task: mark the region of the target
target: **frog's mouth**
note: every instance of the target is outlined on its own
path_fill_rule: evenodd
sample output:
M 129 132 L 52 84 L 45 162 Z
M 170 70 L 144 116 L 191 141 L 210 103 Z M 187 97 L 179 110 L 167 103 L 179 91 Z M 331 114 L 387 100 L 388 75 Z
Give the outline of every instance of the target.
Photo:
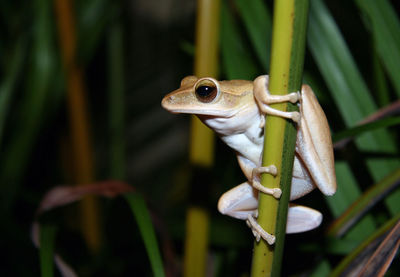
M 221 105 L 221 103 L 215 102 L 205 103 L 197 101 L 194 99 L 193 95 L 188 94 L 184 95 L 177 95 L 172 92 L 164 97 L 161 104 L 163 108 L 172 113 L 196 114 L 200 116 L 217 117 L 222 117 L 227 118 L 231 117 L 235 115 L 242 110 L 246 109 L 247 105 Z

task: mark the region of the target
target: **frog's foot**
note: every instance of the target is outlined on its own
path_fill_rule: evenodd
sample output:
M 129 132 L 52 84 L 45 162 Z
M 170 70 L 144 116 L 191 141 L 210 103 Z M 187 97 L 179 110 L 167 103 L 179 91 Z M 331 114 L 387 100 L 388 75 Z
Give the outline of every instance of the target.
M 299 101 L 301 97 L 299 92 L 295 92 L 284 95 L 271 95 L 267 89 L 268 81 L 268 76 L 264 75 L 257 77 L 254 81 L 254 95 L 258 106 L 261 112 L 265 114 L 273 115 L 282 117 L 290 119 L 297 123 L 300 121 L 300 112 L 286 112 L 275 109 L 268 105 L 276 103 L 288 102 L 295 103 Z
M 273 196 L 278 199 L 279 199 L 282 193 L 281 189 L 279 188 L 269 188 L 265 187 L 260 183 L 256 177 L 262 173 L 268 173 L 274 176 L 278 175 L 277 174 L 277 169 L 275 165 L 271 165 L 267 167 L 257 167 L 252 170 L 252 186 L 256 189 L 264 193 L 269 194 Z
M 255 218 L 257 215 L 257 213 L 254 217 L 252 214 L 248 214 L 247 220 L 246 221 L 247 225 L 251 228 L 253 234 L 257 242 L 259 242 L 261 237 L 262 238 L 270 245 L 273 245 L 275 242 L 276 237 L 275 236 L 270 234 L 263 229 L 258 223 L 255 219 Z

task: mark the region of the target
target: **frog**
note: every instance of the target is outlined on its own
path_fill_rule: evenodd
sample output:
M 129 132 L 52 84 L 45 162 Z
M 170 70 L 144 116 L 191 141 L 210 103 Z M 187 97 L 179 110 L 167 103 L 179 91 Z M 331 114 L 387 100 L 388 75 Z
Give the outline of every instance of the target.
M 166 95 L 162 100 L 162 107 L 172 113 L 194 114 L 207 126 L 213 130 L 222 140 L 226 144 L 235 151 L 239 165 L 248 180 L 224 193 L 218 201 L 218 209 L 221 213 L 238 219 L 245 220 L 251 229 L 257 241 L 263 239 L 272 245 L 275 241 L 275 236 L 265 231 L 256 221 L 258 214 L 258 193 L 266 193 L 279 200 L 282 192 L 280 188 L 267 188 L 260 184 L 260 174 L 270 174 L 274 176 L 278 174 L 276 165 L 262 166 L 263 151 L 269 151 L 263 148 L 264 134 L 264 125 L 269 116 L 277 116 L 292 121 L 296 126 L 297 132 L 290 197 L 292 201 L 304 196 L 317 188 L 325 195 L 330 196 L 334 194 L 337 189 L 332 142 L 329 125 L 326 116 L 310 86 L 303 84 L 300 91 L 279 95 L 273 95 L 268 91 L 269 75 L 261 75 L 252 81 L 244 80 L 231 80 L 219 81 L 210 77 L 204 77 L 188 76 L 182 79 L 179 88 Z M 309 207 L 297 205 L 291 203 L 288 210 L 286 233 L 296 233 L 308 231 L 316 228 L 322 223 L 322 214 L 318 211 Z M 270 104 L 288 102 L 298 105 L 299 111 L 283 111 L 273 108 Z

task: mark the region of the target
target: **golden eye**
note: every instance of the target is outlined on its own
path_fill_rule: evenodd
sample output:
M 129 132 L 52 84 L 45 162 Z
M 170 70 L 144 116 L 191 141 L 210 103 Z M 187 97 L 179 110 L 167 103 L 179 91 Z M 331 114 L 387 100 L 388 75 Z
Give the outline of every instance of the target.
M 216 84 L 211 80 L 203 79 L 205 80 L 200 80 L 200 81 L 196 86 L 195 90 L 196 96 L 200 101 L 204 103 L 208 103 L 214 100 L 216 97 L 218 93 L 218 89 Z

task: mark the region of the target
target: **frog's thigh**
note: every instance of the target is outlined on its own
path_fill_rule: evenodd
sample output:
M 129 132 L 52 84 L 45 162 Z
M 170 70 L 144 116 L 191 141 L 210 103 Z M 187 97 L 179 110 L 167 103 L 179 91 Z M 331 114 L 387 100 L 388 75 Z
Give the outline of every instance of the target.
M 251 180 L 252 178 L 252 173 L 254 168 L 258 167 L 258 165 L 257 165 L 248 159 L 240 155 L 237 155 L 237 157 L 238 163 L 242 171 L 245 175 L 248 180 Z
M 290 200 L 294 200 L 299 198 L 307 194 L 312 191 L 315 187 L 315 185 L 310 176 L 307 170 L 302 162 L 298 157 L 298 153 L 297 153 L 294 159 L 293 170 L 293 174 L 291 186 L 291 191 Z
M 329 195 L 335 194 L 336 188 L 336 180 L 334 166 L 333 150 L 329 126 L 326 117 L 315 96 L 311 88 L 307 85 L 303 85 L 302 90 L 302 98 L 300 107 L 302 115 L 297 138 L 297 151 L 309 172 L 314 182 L 324 194 Z
M 249 214 L 253 215 L 258 207 L 258 195 L 257 191 L 253 189 L 251 185 L 247 182 L 246 182 L 239 185 L 224 193 L 220 198 L 218 204 L 218 210 L 222 213 L 238 219 L 246 220 Z

